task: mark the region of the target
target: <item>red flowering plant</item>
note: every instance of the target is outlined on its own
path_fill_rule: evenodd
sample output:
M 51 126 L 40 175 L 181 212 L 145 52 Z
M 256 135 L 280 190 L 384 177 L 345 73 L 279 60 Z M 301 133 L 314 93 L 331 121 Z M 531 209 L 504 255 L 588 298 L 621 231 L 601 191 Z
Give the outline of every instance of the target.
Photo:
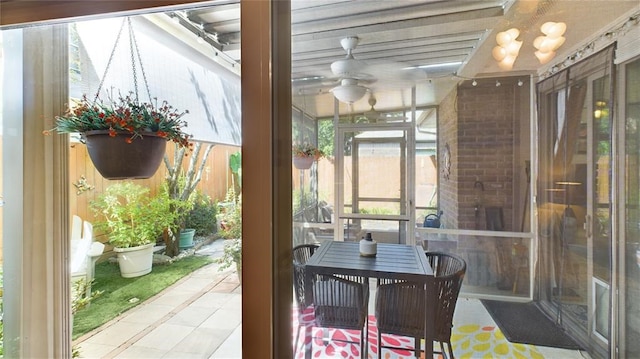
M 313 145 L 307 142 L 302 142 L 304 143 L 294 144 L 292 148 L 292 153 L 293 157 L 313 157 L 316 161 L 326 155 L 319 149 Z
M 158 136 L 174 142 L 183 147 L 190 147 L 190 136 L 182 130 L 187 125 L 185 121 L 180 119 L 189 111 L 180 112 L 164 101 L 159 107 L 156 100 L 156 104 L 140 102 L 131 93 L 127 96 L 120 96 L 115 100 L 110 98 L 108 103 L 98 99 L 92 102 L 85 95 L 62 116 L 56 116 L 56 127 L 43 133 L 48 134 L 54 131 L 61 133 L 83 133 L 98 130 L 108 130 L 110 136 L 114 137 L 119 133 L 131 134 L 126 140 L 129 144 L 137 138 L 142 138 L 144 133 L 153 133 Z

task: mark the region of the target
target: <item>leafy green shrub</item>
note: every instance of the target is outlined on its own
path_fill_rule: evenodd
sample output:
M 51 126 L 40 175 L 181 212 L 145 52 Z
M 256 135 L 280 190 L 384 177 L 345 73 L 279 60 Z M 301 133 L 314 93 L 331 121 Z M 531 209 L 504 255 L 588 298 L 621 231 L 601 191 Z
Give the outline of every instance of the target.
M 377 207 L 373 207 L 371 208 L 360 208 L 359 211 L 362 214 L 372 214 L 385 215 L 389 215 L 394 214 L 394 211 L 388 208 Z
M 237 264 L 240 265 L 242 252 L 241 254 L 242 243 L 240 238 L 236 238 L 230 240 L 225 243 L 222 257 L 216 259 L 216 263 L 220 264 L 219 270 L 223 270 L 233 266 Z
M 96 224 L 97 228 L 105 230 L 109 237 L 109 243 L 115 247 L 126 248 L 152 243 L 161 235 L 164 229 L 169 227 L 183 212 L 179 208 L 191 208 L 189 202 L 170 199 L 165 190 L 153 197 L 149 195 L 150 189 L 130 181 L 111 184 L 97 199 L 91 202 L 91 208 L 101 221 Z
M 199 236 L 206 236 L 217 232 L 217 223 L 216 219 L 217 213 L 217 203 L 207 196 L 198 192 L 195 196 L 194 205 L 193 209 L 190 212 L 186 219 L 185 228 L 191 228 L 195 229 L 195 234 Z
M 222 228 L 220 234 L 222 238 L 229 239 L 241 238 L 242 234 L 242 204 L 241 195 L 236 196 L 234 188 L 229 188 L 226 197 L 228 206 L 224 207 L 219 216 L 220 221 Z

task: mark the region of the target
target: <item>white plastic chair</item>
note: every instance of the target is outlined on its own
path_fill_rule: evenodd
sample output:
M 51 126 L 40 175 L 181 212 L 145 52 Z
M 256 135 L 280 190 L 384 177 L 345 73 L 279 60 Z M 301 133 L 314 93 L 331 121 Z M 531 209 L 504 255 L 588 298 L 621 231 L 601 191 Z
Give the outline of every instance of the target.
M 82 236 L 82 219 L 78 216 L 73 214 L 72 221 L 71 238 L 72 244 L 74 240 L 80 240 Z
M 87 286 L 86 293 L 87 297 L 91 295 L 91 285 L 94 278 L 95 270 L 95 263 L 103 253 L 105 245 L 103 243 L 94 241 L 92 224 L 84 220 L 82 234 L 79 239 L 74 239 L 74 231 L 72 227 L 71 252 L 71 276 L 73 281 L 83 279 L 85 279 Z M 76 220 L 74 215 L 74 227 Z

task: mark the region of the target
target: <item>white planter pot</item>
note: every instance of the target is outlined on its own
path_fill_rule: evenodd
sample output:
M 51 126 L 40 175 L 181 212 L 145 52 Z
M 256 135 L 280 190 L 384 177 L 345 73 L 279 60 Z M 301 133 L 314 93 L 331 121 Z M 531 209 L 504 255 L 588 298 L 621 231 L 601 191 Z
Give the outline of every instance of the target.
M 153 260 L 153 250 L 154 244 L 151 243 L 146 245 L 127 248 L 114 248 L 114 250 L 117 254 L 117 258 L 122 278 L 131 278 L 141 276 L 151 272 Z

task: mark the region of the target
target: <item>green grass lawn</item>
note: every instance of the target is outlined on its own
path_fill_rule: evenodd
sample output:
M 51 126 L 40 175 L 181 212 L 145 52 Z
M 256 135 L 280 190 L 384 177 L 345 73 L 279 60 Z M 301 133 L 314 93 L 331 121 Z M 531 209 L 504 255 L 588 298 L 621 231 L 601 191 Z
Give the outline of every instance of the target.
M 149 274 L 135 278 L 122 278 L 117 264 L 105 262 L 96 265 L 95 280 L 91 291 L 103 291 L 102 295 L 92 301 L 91 305 L 80 310 L 74 315 L 73 340 L 107 322 L 122 313 L 148 299 L 195 270 L 214 261 L 210 257 L 202 256 L 191 256 L 167 265 L 155 265 Z

